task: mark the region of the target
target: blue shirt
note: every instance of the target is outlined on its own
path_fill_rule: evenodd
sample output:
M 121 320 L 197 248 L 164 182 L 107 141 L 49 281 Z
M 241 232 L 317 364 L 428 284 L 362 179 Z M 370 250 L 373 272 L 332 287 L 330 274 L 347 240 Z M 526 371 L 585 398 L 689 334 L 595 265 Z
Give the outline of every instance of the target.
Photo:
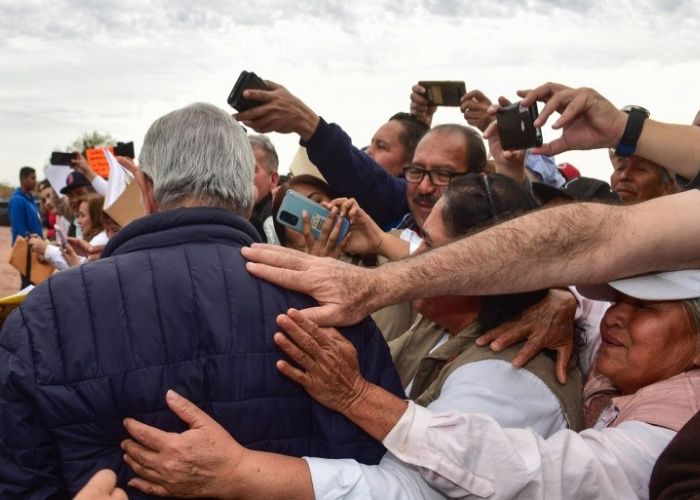
M 22 236 L 26 237 L 30 234 L 36 234 L 41 236 L 43 234 L 40 216 L 33 196 L 26 193 L 20 188 L 17 188 L 10 199 L 8 206 L 9 215 L 12 232 L 12 243 L 14 244 L 17 236 Z

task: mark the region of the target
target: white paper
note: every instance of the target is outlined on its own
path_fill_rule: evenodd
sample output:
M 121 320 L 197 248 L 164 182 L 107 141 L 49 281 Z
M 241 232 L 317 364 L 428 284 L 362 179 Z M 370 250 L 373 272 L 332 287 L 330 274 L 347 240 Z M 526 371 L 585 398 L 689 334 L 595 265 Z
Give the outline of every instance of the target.
M 60 192 L 66 185 L 66 180 L 68 176 L 73 170 L 71 167 L 62 165 L 48 165 L 44 167 L 44 175 L 49 181 L 52 187 L 61 199 L 66 196 Z
M 110 167 L 110 174 L 108 182 L 107 193 L 105 194 L 104 209 L 109 208 L 119 197 L 122 194 L 133 178 L 130 172 L 122 166 L 108 149 L 103 149 L 104 153 Z

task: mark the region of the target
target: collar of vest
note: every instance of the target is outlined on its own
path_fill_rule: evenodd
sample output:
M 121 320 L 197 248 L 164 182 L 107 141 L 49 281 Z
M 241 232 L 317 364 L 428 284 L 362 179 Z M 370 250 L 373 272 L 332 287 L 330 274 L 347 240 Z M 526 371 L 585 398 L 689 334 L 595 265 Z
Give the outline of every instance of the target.
M 103 257 L 107 257 L 145 249 L 175 245 L 185 243 L 221 243 L 236 246 L 246 246 L 260 241 L 260 237 L 250 223 L 241 217 L 223 209 L 206 207 L 186 207 L 160 212 L 137 219 L 126 226 L 109 241 L 103 253 Z

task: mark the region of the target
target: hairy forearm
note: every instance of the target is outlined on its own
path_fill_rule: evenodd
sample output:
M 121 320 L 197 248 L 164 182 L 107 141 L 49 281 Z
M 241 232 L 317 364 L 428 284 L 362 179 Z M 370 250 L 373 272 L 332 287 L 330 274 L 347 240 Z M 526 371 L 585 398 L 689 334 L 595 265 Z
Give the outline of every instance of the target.
M 594 204 L 577 204 L 543 210 L 509 221 L 467 238 L 416 257 L 386 264 L 373 271 L 370 285 L 375 290 L 371 298 L 372 308 L 420 297 L 455 294 L 470 295 L 519 292 L 549 287 L 602 282 L 647 271 L 700 266 L 700 251 L 695 242 L 700 230 L 700 219 L 696 215 L 700 207 L 700 191 L 690 192 L 658 199 L 631 207 L 623 207 Z
M 636 149 L 635 154 L 659 164 L 678 174 L 690 179 L 694 178 L 700 171 L 700 126 L 678 125 L 646 120 Z
M 274 453 L 247 450 L 237 467 L 235 477 L 230 482 L 231 489 L 220 496 L 230 499 L 257 499 L 261 498 L 286 500 L 291 499 L 305 500 L 314 498 L 313 486 L 307 462 L 300 458 L 292 457 Z
M 347 407 L 338 409 L 342 414 L 361 428 L 376 440 L 382 441 L 400 419 L 408 405 L 406 401 L 397 397 L 380 387 L 373 384 L 366 384 L 366 390 Z

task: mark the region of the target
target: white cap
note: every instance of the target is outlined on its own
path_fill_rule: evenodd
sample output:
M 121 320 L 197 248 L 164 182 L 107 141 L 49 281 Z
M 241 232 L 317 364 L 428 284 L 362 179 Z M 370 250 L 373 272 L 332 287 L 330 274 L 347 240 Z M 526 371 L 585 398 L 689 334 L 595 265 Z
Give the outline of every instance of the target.
M 612 281 L 607 284 L 588 286 L 576 286 L 579 293 L 591 299 L 613 301 L 617 292 L 642 300 L 678 300 L 691 299 L 700 297 L 700 269 L 653 273 Z

